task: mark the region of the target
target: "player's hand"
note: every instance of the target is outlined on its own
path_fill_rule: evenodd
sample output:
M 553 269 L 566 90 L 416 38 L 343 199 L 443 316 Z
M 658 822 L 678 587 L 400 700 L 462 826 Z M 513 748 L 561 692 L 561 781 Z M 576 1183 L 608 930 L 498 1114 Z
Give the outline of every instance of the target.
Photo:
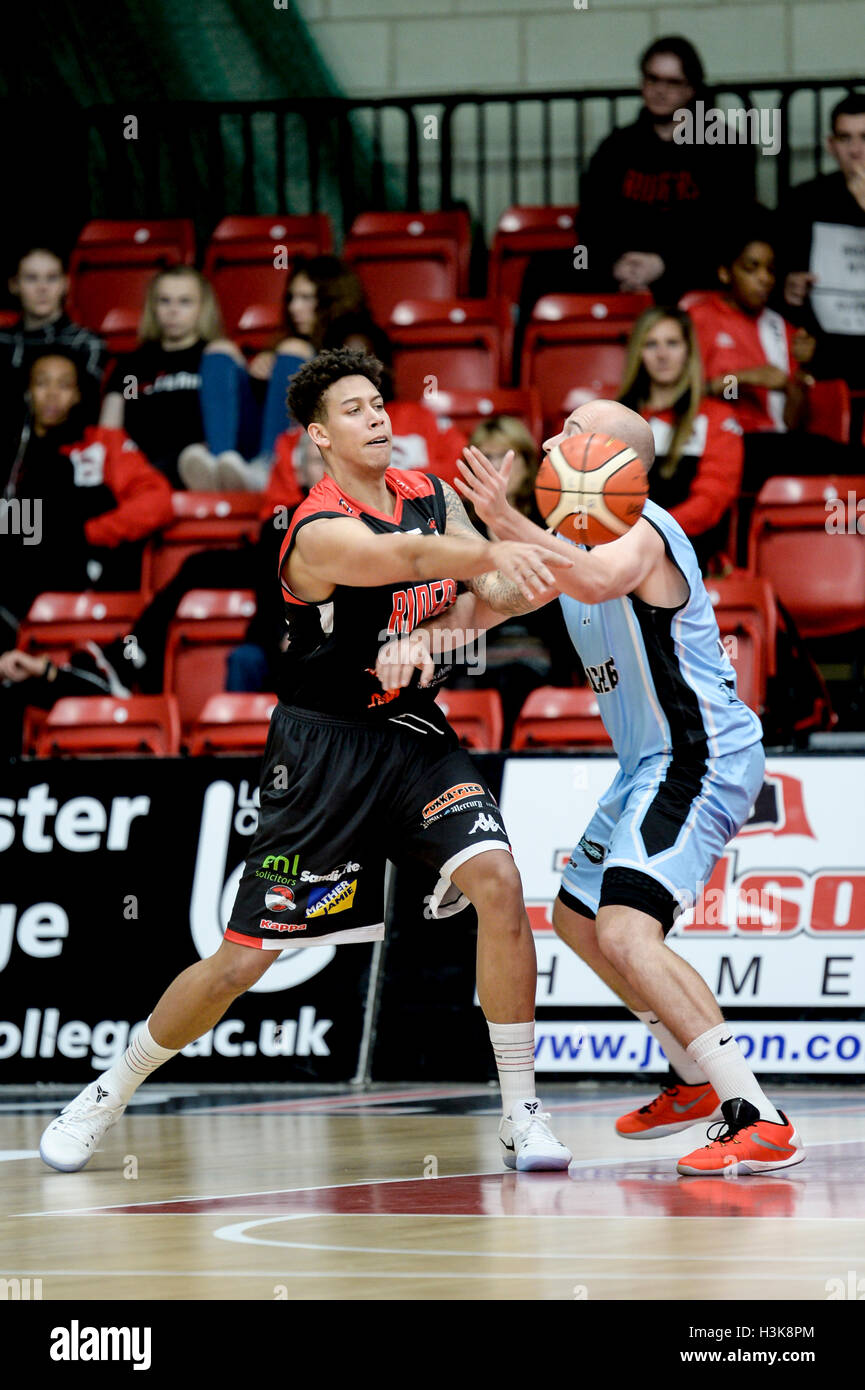
M 48 658 L 44 655 L 33 655 L 17 649 L 11 649 L 0 655 L 0 679 L 19 682 L 31 677 L 35 677 L 44 675 L 48 665 Z
M 792 342 L 792 353 L 796 362 L 802 365 L 809 363 L 813 357 L 816 349 L 816 338 L 800 327 L 796 330 Z
M 553 570 L 573 567 L 573 562 L 570 558 L 542 546 L 517 542 L 502 541 L 491 543 L 493 567 L 503 576 L 514 582 L 528 601 L 534 604 L 551 589 L 559 589 Z
M 428 630 L 419 627 L 409 634 L 392 639 L 380 649 L 376 663 L 375 673 L 385 691 L 403 688 L 409 684 L 416 669 L 420 671 L 419 686 L 423 688 L 429 685 L 434 673 L 435 667 L 431 654 L 430 635 Z
M 457 461 L 457 466 L 463 478 L 454 480 L 456 489 L 471 502 L 481 520 L 496 533 L 500 533 L 507 522 L 507 516 L 511 508 L 507 498 L 507 486 L 514 458 L 514 451 L 510 450 L 506 453 L 500 469 L 496 468 L 478 447 L 469 446 L 464 450 L 463 459 Z
M 818 276 L 806 271 L 788 273 L 786 277 L 784 287 L 784 298 L 786 303 L 791 306 L 800 307 L 805 303 L 811 288 L 818 280 Z

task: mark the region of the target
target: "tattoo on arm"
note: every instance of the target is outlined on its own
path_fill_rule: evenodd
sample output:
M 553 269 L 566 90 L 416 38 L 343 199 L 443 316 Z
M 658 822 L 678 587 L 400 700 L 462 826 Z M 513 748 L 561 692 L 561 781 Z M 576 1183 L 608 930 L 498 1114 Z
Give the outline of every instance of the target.
M 505 578 L 495 570 L 464 581 L 466 587 L 479 599 L 498 612 L 516 615 L 531 611 L 534 606 L 525 597 L 515 582 Z M 451 485 L 442 482 L 446 507 L 446 533 L 484 539 L 483 535 L 472 525 L 461 499 Z

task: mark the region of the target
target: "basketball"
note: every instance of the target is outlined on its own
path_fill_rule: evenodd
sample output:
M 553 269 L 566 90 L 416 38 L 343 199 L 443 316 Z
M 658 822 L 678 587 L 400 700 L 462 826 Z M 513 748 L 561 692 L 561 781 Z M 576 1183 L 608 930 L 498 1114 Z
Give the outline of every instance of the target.
M 573 435 L 554 447 L 541 463 L 536 480 L 535 493 L 538 506 L 548 528 L 573 541 L 590 545 L 604 544 L 625 534 L 640 517 L 648 491 L 648 478 L 646 468 L 634 449 L 621 441 L 600 433 Z

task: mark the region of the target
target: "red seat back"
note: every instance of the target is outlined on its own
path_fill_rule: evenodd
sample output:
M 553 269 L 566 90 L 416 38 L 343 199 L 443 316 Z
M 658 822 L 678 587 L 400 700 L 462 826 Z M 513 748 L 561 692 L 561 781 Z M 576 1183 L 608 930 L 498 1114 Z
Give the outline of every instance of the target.
M 63 697 L 53 707 L 37 736 L 37 757 L 94 755 L 107 753 L 173 756 L 179 753 L 179 725 L 177 703 L 169 696 L 139 696 L 124 700 L 105 696 Z
M 140 313 L 144 305 L 148 286 L 157 272 L 184 263 L 182 254 L 176 245 L 145 243 L 144 244 L 79 246 L 71 253 L 69 271 L 71 283 L 68 304 L 69 315 L 95 332 L 100 329 L 110 311 L 118 308 Z
M 575 205 L 549 206 L 512 206 L 501 215 L 494 237 L 490 255 L 488 277 L 488 295 L 504 297 L 510 303 L 519 304 L 524 276 L 532 256 L 549 251 L 563 251 L 573 248 L 577 241 L 576 223 L 577 209 Z
M 186 731 L 192 727 L 210 696 L 225 691 L 226 661 L 231 650 L 243 641 L 249 622 L 255 611 L 255 596 L 252 590 L 193 590 L 185 595 L 170 626 L 166 645 L 164 685 L 177 698 L 182 728 Z
M 189 555 L 205 549 L 235 549 L 246 541 L 254 542 L 260 531 L 258 516 L 261 499 L 257 493 L 198 493 L 177 491 L 171 497 L 176 521 L 146 542 L 142 562 L 142 593 L 148 597 L 159 591 L 179 570 L 183 562 Z
M 87 223 L 79 235 L 76 246 L 90 248 L 112 246 L 116 247 L 127 246 L 146 247 L 155 245 L 176 247 L 184 264 L 194 265 L 196 248 L 194 222 L 190 219 L 163 219 L 131 220 L 97 219 Z
M 598 702 L 593 692 L 585 688 L 560 688 L 547 686 L 530 693 L 523 705 L 515 725 L 511 743 L 513 749 L 546 746 L 556 747 L 594 745 L 611 746 L 611 741 L 600 717 Z
M 270 725 L 270 720 L 277 701 L 276 696 L 269 693 L 232 693 L 225 692 L 209 696 L 196 721 L 189 738 L 188 749 L 191 756 L 227 753 L 256 755 L 264 752 Z
M 848 475 L 827 477 L 777 477 L 769 480 L 759 494 L 749 530 L 749 571 L 768 580 L 805 638 L 844 634 L 865 627 L 865 476 Z
M 130 632 L 144 605 L 144 600 L 138 592 L 106 592 L 87 591 L 80 593 L 47 592 L 37 596 L 19 630 L 16 644 L 19 649 L 33 653 L 47 653 L 54 661 L 65 661 L 73 650 L 92 640 L 102 647 Z
M 386 324 L 395 303 L 406 299 L 452 299 L 467 293 L 471 235 L 468 213 L 459 211 L 439 213 L 364 213 L 354 220 L 343 249 L 343 258 L 360 277 L 372 314 L 380 324 Z
M 445 690 L 440 693 L 436 701 L 460 739 L 462 745 L 480 751 L 494 751 L 501 748 L 503 728 L 503 709 L 499 692 L 494 689 L 474 690 Z
M 512 338 L 512 326 L 507 305 L 500 300 L 438 299 L 411 299 L 398 302 L 391 313 L 388 330 L 394 349 L 394 373 L 396 394 L 405 399 L 421 398 L 429 389 L 489 391 L 497 387 L 504 374 L 509 373 Z
M 827 437 L 845 445 L 850 439 L 851 403 L 849 387 L 843 379 L 814 381 L 807 393 L 806 426 L 809 432 Z
M 488 392 L 461 390 L 451 391 L 441 390 L 423 394 L 423 403 L 443 421 L 448 420 L 469 435 L 479 423 L 489 421 L 499 415 L 513 416 L 522 420 L 535 440 L 540 443 L 543 427 L 539 393 L 536 388 L 497 388 Z

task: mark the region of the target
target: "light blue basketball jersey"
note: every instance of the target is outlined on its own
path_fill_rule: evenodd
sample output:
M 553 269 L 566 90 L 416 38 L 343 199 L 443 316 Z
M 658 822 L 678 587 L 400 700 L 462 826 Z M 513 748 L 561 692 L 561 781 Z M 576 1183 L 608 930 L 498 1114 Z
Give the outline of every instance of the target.
M 688 600 L 678 609 L 655 608 L 632 595 L 589 606 L 564 594 L 560 599 L 568 630 L 598 701 L 600 713 L 612 740 L 623 772 L 630 773 L 646 756 L 670 752 L 676 761 L 700 762 L 747 748 L 763 738 L 759 717 L 737 697 L 735 671 L 720 640 L 719 630 L 693 548 L 682 529 L 668 512 L 647 499 L 642 515 L 663 538 L 667 554 L 681 571 L 691 591 Z

